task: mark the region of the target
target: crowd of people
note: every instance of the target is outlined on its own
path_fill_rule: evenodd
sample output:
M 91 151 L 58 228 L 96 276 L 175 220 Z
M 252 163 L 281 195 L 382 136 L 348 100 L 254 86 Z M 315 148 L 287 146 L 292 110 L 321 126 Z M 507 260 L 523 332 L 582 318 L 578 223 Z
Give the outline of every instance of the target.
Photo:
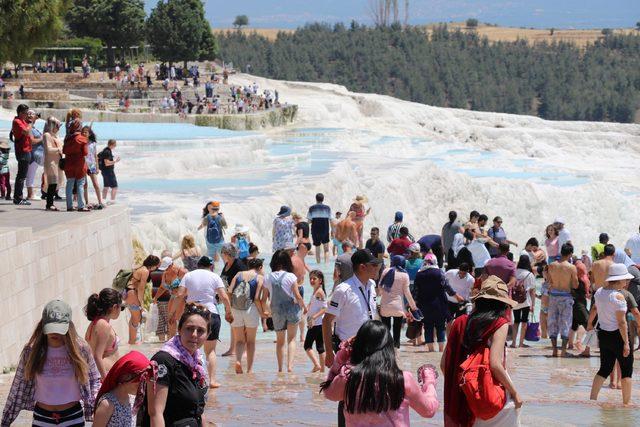
M 17 108 L 17 114 L 13 121 L 9 138 L 13 143 L 18 167 L 13 188 L 13 203 L 17 205 L 31 205 L 32 201 L 39 199 L 46 200 L 45 210 L 58 211 L 54 201 L 66 200 L 66 211 L 88 212 L 93 209 L 103 209 L 105 205 L 115 203 L 118 186 L 115 171 L 115 165 L 121 158 L 113 153 L 117 143 L 111 138 L 99 152 L 97 138 L 91 126 L 83 124 L 81 111 L 77 109 L 70 109 L 63 123 L 53 116 L 46 118 L 43 133 L 36 128 L 36 122 L 42 118 L 25 104 L 20 104 Z M 7 141 L 1 141 L 0 146 L 0 192 L 5 200 L 11 200 L 10 171 L 8 165 L 9 154 L 12 149 Z M 90 203 L 89 190 L 89 180 L 95 192 L 96 203 Z M 63 139 L 58 134 L 64 125 L 66 133 Z M 98 179 L 98 175 L 102 175 L 102 190 Z M 64 189 L 65 199 L 59 193 L 60 189 Z M 25 183 L 27 188 L 26 198 L 24 194 Z M 110 200 L 106 201 L 109 194 Z
M 236 374 L 253 373 L 258 329 L 276 331 L 275 349 L 278 373 L 294 371 L 298 331 L 313 372 L 328 372 L 319 389 L 327 399 L 338 402 L 338 425 L 409 425 L 410 407 L 423 417 L 433 417 L 443 402 L 445 426 L 518 425 L 523 398 L 508 374 L 505 346 L 525 348 L 542 337 L 551 339 L 553 357 L 589 356 L 598 341 L 600 368 L 595 374 L 589 398 L 596 401 L 606 379 L 611 377 L 610 387 L 621 389 L 623 405 L 630 405 L 633 358 L 640 316 L 637 306 L 640 295 L 640 232 L 631 236 L 622 249 L 614 246 L 605 232 L 581 257 L 575 256 L 571 234 L 562 217 L 547 226 L 543 245 L 533 236 L 521 247 L 509 238 L 498 215 L 488 227 L 488 216 L 473 210 L 465 222 L 453 210 L 440 232 L 414 238 L 401 212 L 397 212 L 382 242 L 379 227 L 371 227 L 369 239 L 364 238 L 364 224 L 371 211 L 366 196 L 356 195 L 344 218 L 325 204 L 323 194 L 316 194 L 316 203 L 309 207 L 305 218 L 285 205 L 275 214 L 272 231 L 272 255 L 267 270 L 247 227 L 238 223 L 231 229 L 218 201 L 205 204 L 198 229 L 204 234 L 207 249 L 201 252 L 192 234 L 182 237 L 179 251 L 149 255 L 138 268 L 118 273 L 113 286 L 88 297 L 85 313 L 90 324 L 82 340 L 73 326 L 70 306 L 58 300 L 49 303 L 23 351 L 4 412 L 2 425 L 9 425 L 23 408 L 34 412 L 34 425 L 79 425 L 93 418 L 95 426 L 128 426 L 135 415 L 145 425 L 204 426 L 203 413 L 208 389 L 222 386 L 216 379 L 217 349 L 223 314 L 231 330 L 230 348 L 221 355 L 234 357 Z M 158 317 L 155 333 L 163 345 L 149 360 L 136 350 L 119 357 L 120 340 L 111 324 L 126 308 L 129 313 L 129 344 L 134 346 L 142 342 L 142 323 L 150 309 Z M 412 345 L 442 353 L 440 366 L 445 392 L 440 401 L 436 393 L 438 373 L 434 366 L 424 365 L 415 373 L 401 370 L 397 362 L 404 327 Z M 309 268 L 306 259 L 312 250 L 319 266 L 336 254 L 331 290 L 322 271 Z M 145 306 L 145 290 L 152 287 L 151 309 Z M 308 281 L 312 291 L 305 302 L 303 285 Z M 539 322 L 532 319 L 539 310 Z

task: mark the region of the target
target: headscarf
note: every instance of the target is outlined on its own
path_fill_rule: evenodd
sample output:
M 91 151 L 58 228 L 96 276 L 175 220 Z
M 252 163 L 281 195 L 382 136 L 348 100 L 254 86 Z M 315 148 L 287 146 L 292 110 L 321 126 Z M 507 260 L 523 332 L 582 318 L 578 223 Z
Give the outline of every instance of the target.
M 406 273 L 404 266 L 406 261 L 404 257 L 399 255 L 395 255 L 391 257 L 391 264 L 390 268 L 386 274 L 382 278 L 380 282 L 384 290 L 389 291 L 394 283 L 395 277 L 395 270 Z
M 451 248 L 453 251 L 454 257 L 457 257 L 459 252 L 464 246 L 464 238 L 463 234 L 459 233 L 458 233 L 454 235 L 454 236 Z
M 616 263 L 624 264 L 627 268 L 632 265 L 634 265 L 634 263 L 632 259 L 621 249 L 617 248 L 614 253 L 613 262 Z
M 109 371 L 103 381 L 96 398 L 96 408 L 101 397 L 123 383 L 132 381 L 138 378 L 139 384 L 133 407 L 134 414 L 142 404 L 144 400 L 147 379 L 155 380 L 157 376 L 157 365 L 155 361 L 151 361 L 141 353 L 137 351 L 131 351 L 118 360 Z
M 423 271 L 430 268 L 438 268 L 437 259 L 435 255 L 433 253 L 429 252 L 425 257 L 423 263 L 423 264 L 419 271 Z
M 194 354 L 189 353 L 185 347 L 182 344 L 178 335 L 177 335 L 165 343 L 161 350 L 171 355 L 175 359 L 184 364 L 191 370 L 192 375 L 192 379 L 196 380 L 200 387 L 204 387 L 207 382 L 207 372 L 203 365 L 199 350 Z

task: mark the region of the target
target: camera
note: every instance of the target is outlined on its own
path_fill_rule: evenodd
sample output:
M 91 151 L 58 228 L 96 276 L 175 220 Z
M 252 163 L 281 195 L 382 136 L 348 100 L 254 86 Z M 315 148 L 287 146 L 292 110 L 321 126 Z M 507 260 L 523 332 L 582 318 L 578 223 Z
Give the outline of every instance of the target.
M 36 117 L 40 119 L 42 118 L 42 114 L 43 113 L 39 112 L 37 114 L 36 112 Z

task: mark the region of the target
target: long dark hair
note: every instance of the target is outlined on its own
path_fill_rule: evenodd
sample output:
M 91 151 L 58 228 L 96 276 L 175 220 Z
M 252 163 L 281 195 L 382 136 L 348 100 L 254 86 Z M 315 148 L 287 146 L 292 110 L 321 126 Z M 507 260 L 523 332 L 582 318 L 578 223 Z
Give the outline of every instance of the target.
M 326 294 L 325 283 L 324 275 L 322 272 L 322 271 L 316 269 L 309 272 L 309 277 L 311 277 L 313 276 L 318 278 L 321 282 L 321 287 L 324 293 Z
M 496 320 L 501 317 L 505 317 L 508 306 L 507 304 L 497 300 L 484 298 L 478 298 L 475 302 L 475 307 L 473 311 L 469 316 L 466 326 L 462 344 L 464 349 L 469 352 L 473 350 L 478 344 L 482 343 L 485 332 L 491 325 Z
M 528 255 L 521 255 L 518 261 L 517 265 L 517 269 L 522 269 L 526 270 L 530 272 L 533 272 L 531 264 L 531 261 Z
M 377 320 L 369 320 L 361 326 L 352 344 L 351 361 L 352 367 L 348 376 L 344 397 L 345 409 L 350 413 L 361 413 L 370 412 L 379 413 L 398 409 L 404 400 L 405 394 L 405 388 L 403 372 L 397 365 L 393 340 L 388 328 L 381 322 Z M 329 386 L 328 382 L 321 383 L 321 390 Z

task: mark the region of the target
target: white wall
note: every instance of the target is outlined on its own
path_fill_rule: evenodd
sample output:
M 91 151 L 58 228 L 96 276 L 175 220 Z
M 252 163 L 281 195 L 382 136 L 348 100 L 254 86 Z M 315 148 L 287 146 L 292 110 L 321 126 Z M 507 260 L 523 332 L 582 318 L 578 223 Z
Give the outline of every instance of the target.
M 129 214 L 125 207 L 112 206 L 99 214 L 90 213 L 56 225 L 35 232 L 30 228 L 16 228 L 0 227 L 0 368 L 16 365 L 20 352 L 41 316 L 44 305 L 52 299 L 62 299 L 73 307 L 73 320 L 79 334 L 83 337 L 88 323 L 83 310 L 89 295 L 105 287 L 110 287 L 112 279 L 120 268 L 130 268 L 132 260 L 132 246 Z M 118 334 L 126 338 L 126 321 L 113 322 Z

